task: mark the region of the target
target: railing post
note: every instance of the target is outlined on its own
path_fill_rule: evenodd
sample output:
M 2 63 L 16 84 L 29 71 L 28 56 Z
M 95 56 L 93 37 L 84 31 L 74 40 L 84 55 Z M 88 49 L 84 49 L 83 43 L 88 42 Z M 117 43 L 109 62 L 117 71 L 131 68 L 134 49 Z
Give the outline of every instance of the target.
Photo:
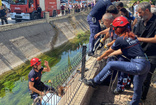
M 87 49 L 86 45 L 83 45 L 82 50 L 82 59 L 81 72 L 81 79 L 85 78 L 84 77 L 85 66 L 86 58 L 86 47 Z
M 49 12 L 44 12 L 44 18 L 45 18 L 47 23 L 49 23 Z

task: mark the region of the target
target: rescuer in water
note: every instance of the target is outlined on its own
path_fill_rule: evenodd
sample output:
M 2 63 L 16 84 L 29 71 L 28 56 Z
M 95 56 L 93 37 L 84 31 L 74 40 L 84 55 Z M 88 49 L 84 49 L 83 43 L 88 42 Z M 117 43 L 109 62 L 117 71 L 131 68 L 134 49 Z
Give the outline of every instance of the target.
M 50 89 L 54 91 L 56 90 L 52 87 L 51 89 L 50 87 L 46 85 L 42 82 L 41 81 L 42 72 L 48 72 L 50 71 L 50 67 L 49 66 L 48 61 L 44 61 L 44 63 L 45 67 L 42 67 L 41 64 L 41 60 L 38 58 L 32 58 L 30 62 L 32 67 L 33 67 L 31 71 L 29 73 L 28 78 L 29 84 L 29 88 L 31 92 L 31 97 L 34 101 L 39 95 L 44 96 L 45 94 L 44 90 L 45 91 L 49 91 Z M 40 105 L 41 102 L 37 103 Z
M 124 17 L 120 16 L 120 17 L 115 18 L 112 25 L 113 25 L 113 29 L 114 29 L 116 34 L 119 36 L 115 41 L 113 45 L 105 52 L 99 57 L 98 56 L 97 61 L 99 61 L 103 59 L 107 59 L 109 57 L 113 55 L 117 55 L 122 54 L 127 57 L 130 61 L 129 62 L 123 61 L 111 61 L 107 63 L 107 64 L 95 78 L 88 80 L 84 79 L 83 81 L 86 85 L 94 87 L 98 84 L 99 84 L 110 74 L 112 70 L 116 70 L 132 75 L 134 75 L 134 82 L 133 80 L 134 88 L 134 92 L 133 96 L 132 101 L 127 103 L 129 105 L 138 105 L 140 101 L 142 92 L 142 86 L 145 79 L 150 68 L 150 63 L 145 56 L 143 50 L 140 45 L 138 40 L 136 36 L 130 31 L 129 30 L 127 25 L 129 24 L 128 20 Z

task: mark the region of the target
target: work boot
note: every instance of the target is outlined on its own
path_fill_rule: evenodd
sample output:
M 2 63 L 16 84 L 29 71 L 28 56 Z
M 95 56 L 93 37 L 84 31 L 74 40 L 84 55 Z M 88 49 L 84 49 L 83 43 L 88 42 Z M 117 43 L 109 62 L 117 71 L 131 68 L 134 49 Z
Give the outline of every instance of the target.
M 123 91 L 119 89 L 119 91 L 117 88 L 112 92 L 116 95 L 121 94 Z
M 86 80 L 88 79 L 83 79 L 82 82 L 84 82 L 85 85 L 90 86 L 94 88 L 96 87 L 96 85 L 93 80 L 94 79 Z

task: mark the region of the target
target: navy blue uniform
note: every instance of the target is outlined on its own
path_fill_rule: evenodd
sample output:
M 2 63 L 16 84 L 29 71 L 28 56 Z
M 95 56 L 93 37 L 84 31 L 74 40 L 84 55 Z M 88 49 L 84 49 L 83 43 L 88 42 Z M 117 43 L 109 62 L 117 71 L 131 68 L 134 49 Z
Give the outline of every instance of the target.
M 0 10 L 0 15 L 2 26 L 4 24 L 4 20 L 6 24 L 8 24 L 7 17 L 6 18 L 7 13 L 6 15 L 6 11 L 7 10 L 4 9 Z
M 144 53 L 141 47 L 137 38 L 133 39 L 130 38 L 118 37 L 115 42 L 112 46 L 111 48 L 114 50 L 116 50 L 121 49 L 124 56 L 128 57 L 130 60 L 131 58 L 130 62 L 122 61 L 111 61 L 107 63 L 107 64 L 97 76 L 93 79 L 95 83 L 99 84 L 104 79 L 105 79 L 106 72 L 107 73 L 109 72 L 107 71 L 116 70 L 129 74 L 134 75 L 134 82 L 133 80 L 134 88 L 134 92 L 132 101 L 129 103 L 132 105 L 138 105 L 140 101 L 142 89 L 139 87 L 142 87 L 143 82 L 145 79 L 148 72 L 150 68 L 150 64 L 149 61 L 147 61 L 144 55 Z
M 109 85 L 111 78 L 112 75 L 112 80 L 115 78 L 117 71 L 115 71 L 111 74 L 112 73 L 108 73 L 111 71 L 108 71 L 107 75 L 104 76 L 106 77 L 105 80 L 101 83 L 104 85 Z M 117 39 L 118 35 L 116 34 L 115 33 L 113 29 L 111 28 L 110 27 L 109 33 L 111 40 L 112 41 Z M 119 59 L 116 59 L 119 57 L 117 55 L 117 58 L 116 57 L 109 57 L 106 62 L 107 63 L 110 61 L 115 61 Z
M 87 18 L 88 23 L 90 27 L 90 34 L 91 32 L 89 42 L 89 48 L 90 52 L 94 53 L 93 49 L 94 47 L 94 45 L 96 41 L 98 38 L 95 40 L 94 38 L 95 34 L 96 34 L 101 31 L 101 26 L 100 28 L 99 19 L 100 21 L 102 17 L 105 13 L 107 8 L 112 4 L 110 0 L 98 0 L 98 1 L 89 14 Z
M 38 71 L 40 72 L 37 72 L 33 69 L 29 72 L 28 79 L 29 82 L 34 82 L 34 86 L 37 90 L 42 91 L 46 90 L 47 91 L 50 87 L 46 85 L 42 82 L 41 83 L 41 79 L 43 68 L 43 67 Z M 35 98 L 39 96 L 39 94 L 34 92 L 31 92 L 31 98 L 35 99 Z

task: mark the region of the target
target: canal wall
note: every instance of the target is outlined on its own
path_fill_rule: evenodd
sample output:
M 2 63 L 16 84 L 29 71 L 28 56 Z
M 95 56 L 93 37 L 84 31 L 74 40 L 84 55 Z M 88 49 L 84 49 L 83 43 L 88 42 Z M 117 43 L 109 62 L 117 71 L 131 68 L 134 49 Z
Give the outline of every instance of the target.
M 89 30 L 89 27 L 86 20 L 87 14 L 83 13 L 79 14 L 77 14 L 59 17 L 51 18 L 49 18 L 49 23 L 44 19 L 19 23 L 10 25 L 2 26 L 1 25 L 0 32 L 0 68 L 0 74 L 1 74 L 7 71 L 12 70 L 16 67 L 36 56 L 40 54 L 48 51 L 63 44 L 64 43 L 73 38 L 78 34 L 86 31 Z

